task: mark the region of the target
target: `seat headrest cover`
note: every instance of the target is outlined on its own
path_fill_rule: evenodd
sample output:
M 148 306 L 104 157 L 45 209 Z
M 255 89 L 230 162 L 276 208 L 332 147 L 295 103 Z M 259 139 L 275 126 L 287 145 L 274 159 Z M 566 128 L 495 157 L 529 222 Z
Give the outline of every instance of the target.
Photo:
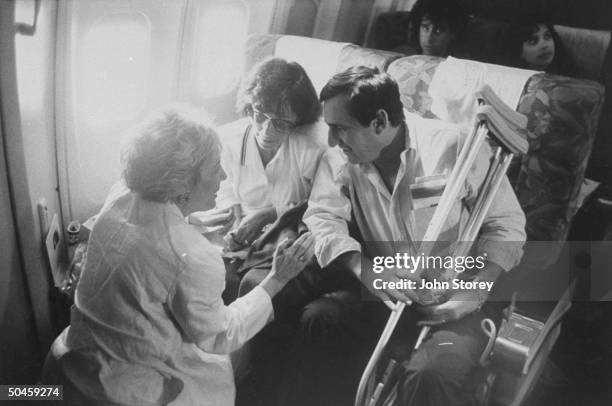
M 336 73 L 338 62 L 342 49 L 351 44 L 344 42 L 336 42 L 310 38 L 297 36 L 283 36 L 277 41 L 275 49 L 274 56 L 297 62 L 303 67 L 309 76 L 318 94 L 328 80 Z

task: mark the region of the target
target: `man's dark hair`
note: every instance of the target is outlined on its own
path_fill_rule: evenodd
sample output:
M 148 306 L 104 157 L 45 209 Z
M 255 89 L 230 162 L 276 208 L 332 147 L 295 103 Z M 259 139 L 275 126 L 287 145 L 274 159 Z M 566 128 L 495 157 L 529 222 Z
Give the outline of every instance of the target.
M 242 82 L 238 92 L 236 108 L 239 112 L 246 116 L 257 103 L 264 112 L 282 115 L 282 108 L 287 104 L 296 115 L 298 120 L 297 125 L 309 124 L 317 121 L 320 114 L 320 106 L 314 86 L 302 66 L 296 62 L 290 62 L 280 58 L 267 58 L 253 67 Z
M 411 11 L 410 18 L 410 36 L 411 44 L 417 48 L 421 53 L 422 51 L 419 42 L 420 28 L 423 18 L 427 18 L 433 23 L 438 25 L 444 23 L 448 24 L 450 32 L 455 35 L 455 43 L 461 42 L 466 31 L 469 19 L 468 12 L 462 1 L 458 0 L 418 0 Z
M 378 110 L 382 109 L 386 111 L 390 122 L 393 127 L 400 125 L 404 118 L 404 114 L 398 86 L 395 80 L 385 73 L 381 73 L 378 68 L 362 66 L 354 66 L 333 76 L 321 91 L 320 96 L 321 103 L 338 95 L 346 95 L 348 99 L 348 108 L 350 115 L 365 127 L 375 118 Z

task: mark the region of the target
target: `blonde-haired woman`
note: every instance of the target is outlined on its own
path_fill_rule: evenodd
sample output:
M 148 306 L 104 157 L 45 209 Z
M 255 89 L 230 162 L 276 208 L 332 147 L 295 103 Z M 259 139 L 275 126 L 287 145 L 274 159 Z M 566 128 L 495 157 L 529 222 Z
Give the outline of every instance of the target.
M 216 193 L 225 174 L 220 165 L 220 145 L 215 132 L 210 125 L 189 113 L 172 107 L 153 117 L 141 129 L 123 157 L 125 185 L 114 188 L 103 207 L 90 237 L 87 264 L 77 287 L 70 325 L 55 341 L 48 356 L 43 376 L 44 383 L 60 383 L 64 385 L 64 404 L 89 405 L 233 405 L 235 396 L 233 374 L 228 354 L 241 346 L 266 324 L 272 316 L 271 298 L 292 278 L 302 270 L 311 250 L 312 239 L 307 233 L 291 244 L 284 242 L 276 252 L 272 272 L 251 292 L 228 306 L 224 306 L 221 296 L 225 282 L 225 269 L 220 255 L 196 229 L 184 220 L 191 212 L 214 208 Z

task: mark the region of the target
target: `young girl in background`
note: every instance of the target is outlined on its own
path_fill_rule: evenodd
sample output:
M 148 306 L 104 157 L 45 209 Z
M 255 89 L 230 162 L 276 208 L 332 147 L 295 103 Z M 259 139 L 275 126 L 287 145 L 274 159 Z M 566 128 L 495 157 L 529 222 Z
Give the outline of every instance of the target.
M 549 73 L 567 76 L 576 76 L 576 68 L 560 39 L 553 25 L 547 22 L 544 18 L 532 15 L 518 20 L 508 28 L 505 64 L 521 68 L 543 71 Z

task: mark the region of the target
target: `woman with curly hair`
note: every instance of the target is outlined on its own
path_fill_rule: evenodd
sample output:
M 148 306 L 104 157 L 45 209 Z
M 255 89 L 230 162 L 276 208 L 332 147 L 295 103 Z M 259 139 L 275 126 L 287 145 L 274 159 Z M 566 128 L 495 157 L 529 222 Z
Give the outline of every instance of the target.
M 221 234 L 231 229 L 229 242 L 232 249 L 247 247 L 259 236 L 263 227 L 273 222 L 289 207 L 309 197 L 315 172 L 324 150 L 321 141 L 326 138 L 327 130 L 320 118 L 320 106 L 314 86 L 300 64 L 279 58 L 269 58 L 254 66 L 244 78 L 238 91 L 237 108 L 244 118 L 219 128 L 220 137 L 223 147 L 221 162 L 228 177 L 222 183 L 217 199 L 217 210 L 228 214 L 217 225 L 222 225 Z M 214 225 L 209 223 L 205 214 L 194 214 L 190 220 L 195 224 Z

